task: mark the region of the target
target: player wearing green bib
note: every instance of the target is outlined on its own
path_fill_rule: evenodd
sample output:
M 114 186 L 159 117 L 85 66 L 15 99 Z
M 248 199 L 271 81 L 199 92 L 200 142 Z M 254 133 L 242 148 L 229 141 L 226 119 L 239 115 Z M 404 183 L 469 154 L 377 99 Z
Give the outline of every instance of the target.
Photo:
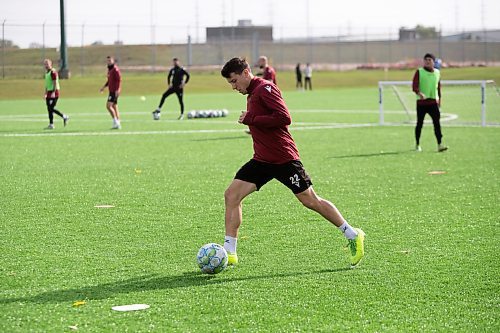
M 416 147 L 416 151 L 422 151 L 420 144 L 420 138 L 425 116 L 427 114 L 431 115 L 434 127 L 434 131 L 438 145 L 438 152 L 446 151 L 448 148 L 442 144 L 442 136 L 440 122 L 441 89 L 440 80 L 440 71 L 434 67 L 434 55 L 427 53 L 424 57 L 424 67 L 419 68 L 415 73 L 413 79 L 413 90 L 417 97 L 417 121 L 415 131 Z
M 55 109 L 59 96 L 59 92 L 60 88 L 58 74 L 56 70 L 52 66 L 52 61 L 49 59 L 44 59 L 44 66 L 46 70 L 45 77 L 45 94 L 46 104 L 48 112 L 49 118 L 49 124 L 47 129 L 54 129 L 55 127 L 53 123 L 53 115 L 54 113 L 63 118 L 63 123 L 65 127 L 69 119 L 69 116 L 63 114 L 59 111 Z

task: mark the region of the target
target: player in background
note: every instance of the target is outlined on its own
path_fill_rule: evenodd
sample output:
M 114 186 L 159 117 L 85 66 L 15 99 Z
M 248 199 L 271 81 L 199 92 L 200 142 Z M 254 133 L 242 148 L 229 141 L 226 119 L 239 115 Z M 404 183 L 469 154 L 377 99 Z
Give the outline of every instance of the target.
M 69 116 L 63 114 L 59 111 L 55 109 L 59 96 L 60 87 L 58 74 L 56 70 L 52 67 L 52 61 L 49 59 L 44 59 L 44 66 L 46 70 L 45 77 L 45 97 L 49 120 L 49 126 L 45 129 L 54 129 L 53 116 L 54 113 L 63 118 L 63 123 L 65 127 L 69 120 Z
M 441 70 L 442 64 L 442 59 L 438 58 L 436 58 L 434 62 L 434 68 L 440 70 Z
M 245 197 L 258 190 L 272 179 L 276 179 L 289 188 L 300 202 L 306 207 L 317 212 L 341 231 L 347 239 L 351 255 L 350 261 L 352 268 L 356 266 L 364 256 L 364 241 L 365 235 L 361 229 L 351 227 L 332 203 L 318 196 L 312 188 L 312 183 L 301 162 L 298 151 L 288 128 L 291 123 L 291 117 L 280 91 L 276 85 L 262 78 L 254 77 L 247 62 L 241 58 L 233 58 L 227 62 L 221 70 L 221 74 L 231 86 L 235 90 L 247 96 L 247 109 L 241 114 L 238 122 L 249 126 L 253 140 L 254 154 L 253 158 L 239 169 L 232 182 L 224 193 L 225 199 L 225 227 L 226 233 L 224 247 L 228 253 L 228 263 L 235 266 L 238 262 L 237 249 L 238 231 L 242 221 L 242 202 Z
M 295 69 L 296 77 L 296 88 L 299 89 L 303 89 L 302 79 L 302 75 L 301 64 L 299 63 L 298 62 Z
M 268 64 L 268 60 L 266 56 L 260 56 L 258 60 L 258 65 L 261 70 L 262 68 L 262 77 L 263 79 L 271 82 L 277 85 L 276 78 L 276 73 L 275 69 Z
M 120 114 L 118 108 L 118 99 L 120 95 L 121 91 L 121 74 L 119 69 L 115 62 L 114 58 L 110 56 L 107 56 L 107 65 L 108 69 L 107 80 L 105 84 L 101 87 L 100 92 L 102 93 L 106 87 L 108 87 L 109 93 L 106 105 L 106 107 L 112 117 L 113 121 L 112 129 L 121 129 Z
M 177 95 L 181 109 L 180 112 L 179 120 L 183 120 L 184 111 L 183 94 L 183 90 L 185 86 L 188 82 L 190 78 L 189 74 L 184 68 L 180 66 L 178 58 L 173 58 L 173 66 L 170 70 L 167 78 L 168 88 L 162 96 L 158 108 L 152 112 L 154 120 L 159 120 L 160 118 L 161 109 L 164 103 L 166 98 L 170 95 L 174 93 Z
M 258 60 L 258 67 L 263 70 L 262 71 L 262 79 L 269 81 L 277 85 L 276 80 L 276 73 L 275 69 L 268 64 L 268 60 L 266 56 L 260 56 Z M 245 133 L 250 135 L 251 133 L 250 129 L 245 129 Z
M 309 90 L 312 90 L 312 81 L 311 83 L 312 75 L 312 68 L 309 62 L 308 64 L 307 62 L 306 67 L 304 71 L 305 79 L 304 86 L 306 91 L 309 84 Z
M 424 66 L 418 69 L 415 73 L 413 79 L 413 90 L 417 97 L 417 120 L 415 129 L 416 149 L 418 152 L 422 151 L 420 144 L 420 138 L 425 116 L 427 113 L 431 116 L 434 127 L 434 131 L 438 146 L 438 152 L 444 152 L 449 148 L 442 144 L 442 136 L 440 122 L 441 88 L 440 75 L 440 71 L 434 67 L 435 56 L 427 52 L 424 57 Z

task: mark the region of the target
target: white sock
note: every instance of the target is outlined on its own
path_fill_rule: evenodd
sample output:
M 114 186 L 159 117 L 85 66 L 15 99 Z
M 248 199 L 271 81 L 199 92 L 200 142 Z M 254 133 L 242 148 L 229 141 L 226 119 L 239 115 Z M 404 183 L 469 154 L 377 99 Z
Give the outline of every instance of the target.
M 157 107 L 156 112 L 161 112 L 161 110 L 162 109 L 158 108 Z
M 352 228 L 347 222 L 345 222 L 339 227 L 338 227 L 341 232 L 343 233 L 346 238 L 351 240 L 357 237 L 357 231 Z
M 236 253 L 237 240 L 238 239 L 230 236 L 225 235 L 224 249 L 229 253 Z

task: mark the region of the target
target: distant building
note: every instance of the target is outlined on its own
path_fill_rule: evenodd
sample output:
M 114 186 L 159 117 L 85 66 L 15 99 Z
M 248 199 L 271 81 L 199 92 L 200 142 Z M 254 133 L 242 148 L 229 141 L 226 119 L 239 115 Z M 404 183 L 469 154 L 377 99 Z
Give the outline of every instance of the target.
M 451 35 L 443 36 L 442 39 L 446 41 L 471 41 L 494 42 L 500 42 L 500 30 L 486 30 L 484 31 L 465 31 L 461 33 Z
M 414 28 L 409 28 L 401 27 L 399 30 L 399 41 L 410 41 L 415 40 L 434 39 L 439 37 L 438 33 L 434 27 L 426 27 L 418 25 Z
M 409 40 L 416 40 L 417 38 L 417 33 L 416 29 L 412 29 L 400 28 L 399 31 L 399 39 L 400 41 Z
M 246 40 L 250 40 L 257 39 L 260 41 L 273 41 L 273 26 L 256 26 L 252 25 L 251 20 L 239 20 L 237 26 L 219 27 L 207 27 L 206 29 L 207 43 L 218 42 L 223 41 Z

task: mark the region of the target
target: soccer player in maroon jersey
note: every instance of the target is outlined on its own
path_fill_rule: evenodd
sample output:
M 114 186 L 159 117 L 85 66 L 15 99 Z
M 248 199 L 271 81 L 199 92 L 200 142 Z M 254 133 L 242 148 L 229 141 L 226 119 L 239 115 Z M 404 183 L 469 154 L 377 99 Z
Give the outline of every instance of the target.
M 119 69 L 115 62 L 114 58 L 110 56 L 107 56 L 107 65 L 108 69 L 107 80 L 105 84 L 101 87 L 100 92 L 102 93 L 105 88 L 108 87 L 109 93 L 106 105 L 106 107 L 110 114 L 113 120 L 113 124 L 112 129 L 121 129 L 120 116 L 117 103 L 118 103 L 118 98 L 121 92 L 121 74 Z
M 275 178 L 290 189 L 304 206 L 317 212 L 343 232 L 348 241 L 348 246 L 351 252 L 351 267 L 355 267 L 364 256 L 364 233 L 361 229 L 351 227 L 332 203 L 318 196 L 312 188 L 312 183 L 301 162 L 298 151 L 288 128 L 291 123 L 291 116 L 277 86 L 273 83 L 253 75 L 247 62 L 241 58 L 233 58 L 226 63 L 220 72 L 235 91 L 247 96 L 247 110 L 240 115 L 238 122 L 249 127 L 253 141 L 254 155 L 252 159 L 240 168 L 234 179 L 225 192 L 225 225 L 226 233 L 224 246 L 229 255 L 228 264 L 236 265 L 238 261 L 236 250 L 238 231 L 242 221 L 242 202 L 245 197 L 258 190 L 265 184 Z
M 277 84 L 276 79 L 276 73 L 275 69 L 268 64 L 268 60 L 266 56 L 260 56 L 258 60 L 258 65 L 263 71 L 262 78 L 271 82 L 275 84 L 276 85 Z

